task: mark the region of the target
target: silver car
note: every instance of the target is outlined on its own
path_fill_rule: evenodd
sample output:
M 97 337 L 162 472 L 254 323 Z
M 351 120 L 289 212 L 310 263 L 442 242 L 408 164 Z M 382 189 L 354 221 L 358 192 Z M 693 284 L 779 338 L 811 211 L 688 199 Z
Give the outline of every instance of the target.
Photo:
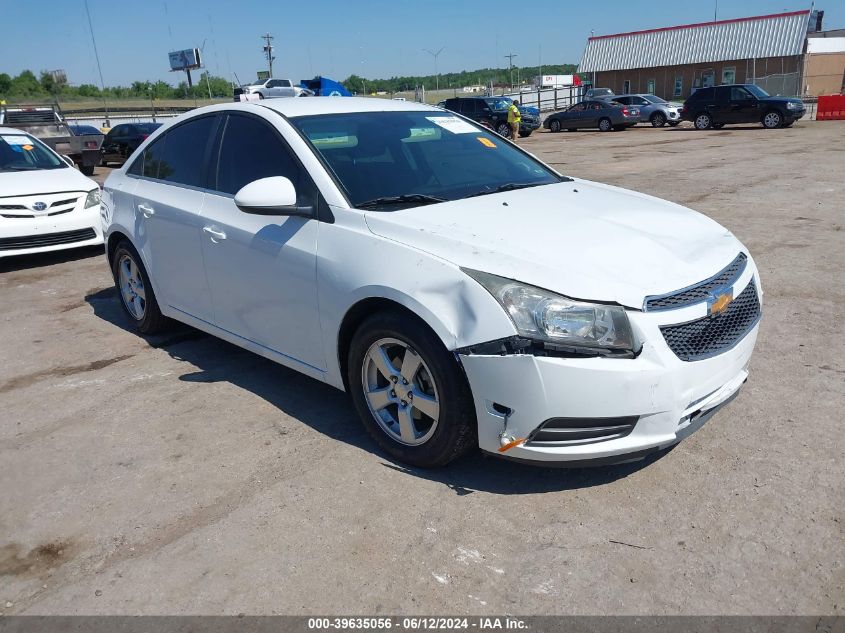
M 662 127 L 667 124 L 674 127 L 682 121 L 680 111 L 683 104 L 668 102 L 652 94 L 630 94 L 613 97 L 615 101 L 623 104 L 637 107 L 640 111 L 640 122 L 647 122 L 656 127 Z

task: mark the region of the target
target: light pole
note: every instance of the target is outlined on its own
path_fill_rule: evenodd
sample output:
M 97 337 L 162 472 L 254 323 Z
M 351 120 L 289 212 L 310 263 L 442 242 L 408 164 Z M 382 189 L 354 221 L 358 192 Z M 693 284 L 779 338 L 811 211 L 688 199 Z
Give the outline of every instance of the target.
M 509 64 L 510 78 L 511 88 L 512 90 L 514 85 L 513 80 L 513 58 L 519 55 L 512 53 L 503 56 L 509 60 Z
M 265 45 L 263 48 L 267 58 L 269 69 L 270 78 L 273 78 L 273 61 L 275 60 L 275 56 L 273 56 L 273 52 L 274 48 L 271 43 L 274 38 L 275 37 L 268 33 L 260 37 L 265 40 Z
M 445 46 L 439 49 L 439 50 L 435 52 L 428 49 L 422 49 L 434 57 L 435 70 L 436 82 L 436 90 L 439 90 L 439 75 L 438 70 L 437 59 L 440 54 L 444 50 Z

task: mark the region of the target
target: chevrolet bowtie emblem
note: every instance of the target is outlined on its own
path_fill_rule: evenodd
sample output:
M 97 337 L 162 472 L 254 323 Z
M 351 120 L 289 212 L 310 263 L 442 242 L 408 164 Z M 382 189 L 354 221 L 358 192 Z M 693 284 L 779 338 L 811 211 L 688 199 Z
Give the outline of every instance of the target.
M 724 313 L 727 309 L 733 299 L 732 293 L 732 289 L 721 289 L 713 292 L 707 301 L 708 305 L 708 315 L 715 316 Z

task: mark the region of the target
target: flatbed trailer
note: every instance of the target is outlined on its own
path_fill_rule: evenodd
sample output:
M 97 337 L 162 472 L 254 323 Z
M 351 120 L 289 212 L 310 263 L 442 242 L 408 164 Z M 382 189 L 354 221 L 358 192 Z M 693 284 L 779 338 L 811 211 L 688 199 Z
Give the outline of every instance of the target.
M 66 120 L 58 104 L 28 104 L 0 105 L 0 125 L 20 129 L 39 139 L 59 154 L 69 156 L 85 175 L 93 175 L 95 167 L 100 164 L 103 135 L 75 135 Z

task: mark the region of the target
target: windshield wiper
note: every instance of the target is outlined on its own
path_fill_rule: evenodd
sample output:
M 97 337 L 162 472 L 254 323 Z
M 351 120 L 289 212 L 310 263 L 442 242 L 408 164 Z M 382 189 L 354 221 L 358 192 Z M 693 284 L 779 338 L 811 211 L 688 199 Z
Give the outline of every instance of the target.
M 481 191 L 466 196 L 463 198 L 468 198 L 504 192 L 525 188 L 539 186 L 543 184 L 550 184 L 548 183 L 506 183 L 493 189 Z
M 381 206 L 392 205 L 417 204 L 422 205 L 439 203 L 447 201 L 445 199 L 433 196 L 422 194 L 404 194 L 406 195 L 380 197 L 360 203 L 355 205 L 356 208 L 371 208 Z
M 8 166 L 4 168 L 4 170 L 13 171 L 29 171 L 38 170 L 40 167 L 32 166 Z

